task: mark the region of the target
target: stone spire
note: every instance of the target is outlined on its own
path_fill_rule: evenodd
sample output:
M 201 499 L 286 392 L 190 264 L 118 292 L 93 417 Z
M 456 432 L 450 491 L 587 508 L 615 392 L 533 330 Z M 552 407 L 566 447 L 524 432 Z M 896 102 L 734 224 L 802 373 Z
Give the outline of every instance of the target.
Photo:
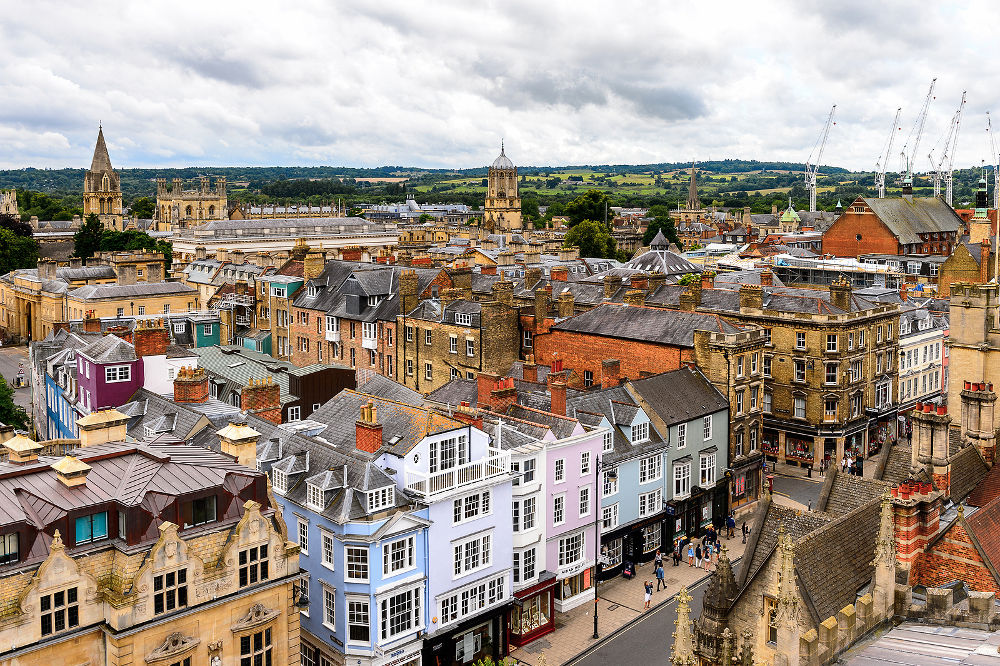
M 675 622 L 676 629 L 673 635 L 674 640 L 671 649 L 670 663 L 674 666 L 692 666 L 698 662 L 694 653 L 694 640 L 690 615 L 690 604 L 691 598 L 686 587 L 682 587 L 677 596 L 677 618 Z
M 732 666 L 734 658 L 734 648 L 735 638 L 731 630 L 727 626 L 722 633 L 722 643 L 720 659 L 718 663 Z
M 879 530 L 876 541 L 875 554 L 873 563 L 875 567 L 873 597 L 875 614 L 879 619 L 890 616 L 894 611 L 896 555 L 893 509 L 889 493 L 885 493 L 882 498 Z
M 98 173 L 112 171 L 112 167 L 106 145 L 102 127 L 99 127 L 99 133 L 96 144 L 91 166 L 90 171 Z
M 744 630 L 742 637 L 742 640 L 739 657 L 739 662 L 740 666 L 754 666 L 754 645 L 752 633 L 748 630 Z
M 703 660 L 713 663 L 720 661 L 716 658 L 724 655 L 725 645 L 724 636 L 730 631 L 727 625 L 729 610 L 738 590 L 727 548 L 723 546 L 715 571 L 711 574 L 709 584 L 704 595 L 702 612 L 696 623 L 696 640 L 698 656 Z M 730 645 L 730 659 L 733 653 L 732 645 Z M 724 657 L 720 663 L 732 663 L 726 662 Z
M 798 619 L 798 611 L 799 595 L 795 578 L 794 551 L 794 543 L 791 536 L 787 534 L 782 526 L 779 530 L 778 545 L 779 566 L 776 597 L 777 607 L 777 637 L 774 666 L 793 666 L 799 664 L 800 629 Z
M 698 196 L 696 180 L 696 173 L 694 163 L 692 163 L 690 174 L 689 188 L 687 200 L 687 208 L 690 210 L 700 210 L 701 206 Z

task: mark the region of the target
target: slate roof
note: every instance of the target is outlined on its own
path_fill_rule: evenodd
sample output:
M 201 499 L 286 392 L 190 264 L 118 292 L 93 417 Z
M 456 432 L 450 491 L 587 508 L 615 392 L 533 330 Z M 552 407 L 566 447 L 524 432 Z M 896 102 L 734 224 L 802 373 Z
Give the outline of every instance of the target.
M 654 246 L 658 239 L 654 239 L 654 243 L 649 251 L 642 253 L 628 261 L 624 267 L 645 272 L 658 271 L 668 276 L 702 272 L 703 268 L 689 261 L 681 255 L 666 249 L 665 242 L 658 246 Z M 662 239 L 662 233 L 657 237 Z
M 680 369 L 628 382 L 627 388 L 638 395 L 667 426 L 716 413 L 729 408 L 727 400 L 707 379 L 701 372 L 684 367 Z
M 965 499 L 965 503 L 971 506 L 978 507 L 982 507 L 989 503 L 1000 496 L 1000 465 L 995 464 L 988 473 Z
M 418 392 L 411 389 L 382 375 L 372 374 L 355 387 L 359 392 L 416 406 L 421 406 L 424 402 L 424 396 Z
M 947 203 L 936 197 L 913 197 L 911 198 L 863 198 L 864 202 L 903 244 L 923 243 L 918 234 L 924 233 L 957 232 L 962 220 Z
M 690 312 L 613 304 L 608 303 L 566 319 L 554 326 L 552 330 L 569 331 L 610 337 L 627 338 L 645 342 L 690 347 L 694 345 L 694 330 L 718 331 L 725 333 L 736 333 L 740 330 L 717 316 Z
M 127 426 L 127 436 L 140 441 L 147 437 L 145 427 L 150 427 L 155 434 L 168 433 L 184 441 L 197 434 L 196 427 L 204 417 L 216 428 L 224 427 L 232 418 L 240 415 L 240 409 L 211 397 L 204 403 L 174 403 L 173 394 L 161 395 L 146 389 L 139 389 L 126 404 L 117 409 L 130 417 Z
M 717 273 L 714 279 L 714 284 L 718 287 L 725 285 L 740 285 L 744 284 L 761 285 L 761 270 L 739 270 L 737 271 L 724 271 Z M 784 286 L 783 282 L 775 275 L 772 274 L 773 286 Z
M 968 445 L 958 451 L 950 460 L 951 498 L 953 502 L 958 503 L 974 490 L 987 475 L 989 469 L 979 452 L 976 446 Z
M 133 345 L 114 335 L 109 334 L 84 348 L 80 349 L 80 353 L 96 363 L 107 364 L 105 363 L 128 362 L 137 360 Z
M 645 442 L 633 444 L 621 424 L 623 420 L 619 413 L 623 406 L 628 406 L 629 411 L 634 415 L 639 408 L 624 385 L 596 391 L 592 391 L 567 393 L 567 413 L 589 427 L 598 427 L 604 418 L 611 424 L 613 433 L 614 452 L 604 452 L 601 459 L 607 463 L 612 464 L 665 449 L 668 445 L 655 425 L 651 420 L 649 431 L 650 439 Z
M 471 406 L 476 406 L 478 402 L 478 385 L 477 380 L 462 379 L 460 378 L 451 380 L 426 396 L 427 402 L 443 405 L 456 406 L 468 401 Z
M 282 405 L 297 401 L 299 396 L 291 394 L 289 375 L 301 375 L 305 368 L 300 368 L 289 362 L 273 358 L 269 355 L 250 350 L 237 346 L 216 346 L 191 349 L 199 357 L 199 365 L 204 368 L 218 387 L 216 394 L 219 399 L 227 401 L 232 392 L 240 392 L 248 383 L 250 379 L 263 380 L 270 376 L 280 389 L 280 400 Z
M 840 472 L 836 466 L 832 466 L 828 471 L 815 507 L 816 511 L 829 513 L 835 516 L 842 516 L 874 500 L 879 499 L 892 485 L 879 480 L 856 476 Z
M 143 282 L 127 285 L 110 284 L 98 285 L 85 285 L 68 292 L 68 297 L 87 300 L 124 298 L 176 294 L 197 293 L 196 289 L 188 285 L 177 282 Z
M 515 403 L 507 412 L 508 416 L 530 422 L 551 430 L 556 437 L 561 439 L 572 436 L 577 424 L 575 419 L 561 416 Z
M 765 563 L 775 549 L 778 542 L 779 528 L 783 526 L 794 541 L 831 521 L 829 516 L 814 512 L 803 512 L 776 504 L 768 495 L 759 500 L 758 508 L 753 518 L 751 536 L 748 542 L 736 576 L 739 587 L 743 590 L 756 573 Z

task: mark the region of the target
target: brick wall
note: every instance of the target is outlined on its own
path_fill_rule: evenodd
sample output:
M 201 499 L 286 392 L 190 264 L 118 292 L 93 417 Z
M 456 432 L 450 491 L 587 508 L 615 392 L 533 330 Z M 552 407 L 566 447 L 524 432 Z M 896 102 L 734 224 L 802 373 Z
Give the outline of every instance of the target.
M 898 240 L 873 212 L 855 213 L 848 209 L 823 235 L 822 252 L 842 257 L 856 257 L 861 254 L 874 253 L 897 255 L 900 249 Z
M 251 379 L 249 385 L 243 388 L 241 392 L 241 408 L 273 423 L 281 425 L 282 421 L 282 412 L 280 398 L 280 387 L 268 377 L 266 381 L 256 381 Z
M 552 331 L 535 337 L 533 349 L 536 363 L 549 366 L 557 358 L 562 360 L 566 368 L 571 369 L 582 378 L 586 370 L 592 372 L 594 383 L 599 384 L 601 376 L 602 364 L 605 359 L 620 359 L 620 375 L 635 380 L 647 374 L 655 374 L 677 369 L 682 365 L 694 361 L 694 349 L 662 344 L 657 344 L 625 339 L 599 336 L 567 331 Z
M 973 591 L 1000 593 L 1000 590 L 972 542 L 961 521 L 948 529 L 943 537 L 936 542 L 930 552 L 920 554 L 917 559 L 911 572 L 911 584 L 920 584 L 930 587 L 937 587 L 956 580 L 964 580 Z

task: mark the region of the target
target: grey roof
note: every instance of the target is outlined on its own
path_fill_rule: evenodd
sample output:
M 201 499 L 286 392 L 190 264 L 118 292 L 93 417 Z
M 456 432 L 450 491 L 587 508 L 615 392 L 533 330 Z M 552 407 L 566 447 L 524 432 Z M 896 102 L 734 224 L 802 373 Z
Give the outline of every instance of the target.
M 117 409 L 130 417 L 127 427 L 128 436 L 140 441 L 147 437 L 147 426 L 155 434 L 168 433 L 180 439 L 188 439 L 197 433 L 196 427 L 204 417 L 214 426 L 218 428 L 227 424 L 229 420 L 240 414 L 239 408 L 210 397 L 205 403 L 174 403 L 173 394 L 161 395 L 146 389 L 140 389 L 132 396 L 130 401 Z
M 356 387 L 359 392 L 416 406 L 424 404 L 424 396 L 418 392 L 411 389 L 380 374 L 371 374 Z
M 626 268 L 648 272 L 657 271 L 669 276 L 680 275 L 691 273 L 701 273 L 703 268 L 689 261 L 681 255 L 666 249 L 651 248 L 650 250 L 635 257 L 625 264 Z
M 728 404 L 725 398 L 717 388 L 711 384 L 701 372 L 687 368 L 680 369 L 631 381 L 627 385 L 630 391 L 638 395 L 667 426 L 680 423 L 728 409 Z
M 875 632 L 860 646 L 843 656 L 842 661 L 849 666 L 884 666 L 888 664 L 905 664 L 915 666 L 995 666 L 1000 665 L 1000 632 L 958 626 L 946 622 L 943 626 L 915 622 L 905 622 L 884 633 Z M 957 611 L 961 604 L 956 604 Z
M 442 386 L 429 393 L 426 397 L 427 402 L 445 405 L 457 406 L 464 402 L 468 402 L 471 406 L 476 406 L 478 401 L 478 387 L 477 380 L 459 378 L 451 380 Z
M 714 279 L 714 284 L 719 287 L 726 285 L 740 285 L 744 284 L 761 285 L 761 274 L 764 269 L 754 269 L 752 270 L 724 271 L 717 273 Z M 774 286 L 784 286 L 784 284 L 777 276 L 772 273 L 772 281 Z
M 735 333 L 740 330 L 717 316 L 691 312 L 613 304 L 609 303 L 566 319 L 554 326 L 553 330 L 568 331 L 612 337 L 627 338 L 652 343 L 691 347 L 694 343 L 694 330 L 702 330 Z
M 68 281 L 106 278 L 107 279 L 112 279 L 116 278 L 116 274 L 113 268 L 107 265 L 99 265 L 97 266 L 65 267 L 57 267 L 56 274 L 57 278 Z
M 177 282 L 142 282 L 128 285 L 109 284 L 101 285 L 85 285 L 68 292 L 68 297 L 90 300 L 108 298 L 122 298 L 176 294 L 197 293 L 196 288 Z
M 903 244 L 912 244 L 923 243 L 918 234 L 947 232 L 956 234 L 962 221 L 955 211 L 942 199 L 935 197 L 913 197 L 911 198 L 862 198 L 865 203 Z
M 80 349 L 80 353 L 96 363 L 103 363 L 128 362 L 137 360 L 133 345 L 114 335 L 109 334 L 84 348 Z

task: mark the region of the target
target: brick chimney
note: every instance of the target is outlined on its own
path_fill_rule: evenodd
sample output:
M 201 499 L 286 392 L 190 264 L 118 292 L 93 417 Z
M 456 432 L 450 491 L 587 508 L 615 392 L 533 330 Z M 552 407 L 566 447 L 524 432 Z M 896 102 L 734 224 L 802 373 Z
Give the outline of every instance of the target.
M 649 293 L 653 293 L 660 287 L 664 285 L 666 281 L 666 275 L 659 271 L 654 271 L 649 275 L 648 286 Z
M 701 274 L 701 279 L 700 281 L 702 289 L 714 289 L 714 284 L 715 272 L 711 271 L 706 271 Z
M 205 260 L 207 257 L 207 250 L 205 246 L 196 246 L 195 251 L 195 260 Z
M 538 368 L 534 361 L 534 355 L 529 354 L 522 365 L 522 377 L 525 381 L 536 382 L 538 381 Z
M 241 408 L 249 413 L 252 413 L 277 425 L 282 424 L 282 411 L 280 397 L 280 386 L 272 380 L 271 375 L 263 379 L 250 378 L 247 386 L 241 390 Z
M 453 288 L 459 291 L 461 298 L 472 299 L 472 269 L 465 261 L 457 263 L 455 267 L 448 271 Z
M 844 311 L 850 311 L 852 288 L 849 278 L 843 277 L 834 280 L 829 287 L 831 304 Z
M 215 433 L 220 436 L 221 452 L 231 456 L 243 467 L 256 468 L 257 441 L 262 434 L 251 427 L 247 426 L 244 420 L 233 420 L 225 427 Z
M 491 289 L 495 300 L 507 306 L 513 306 L 514 283 L 504 278 L 493 283 Z
M 467 401 L 462 401 L 452 414 L 455 419 L 482 429 L 483 425 L 483 419 L 480 410 L 471 407 Z
M 383 430 L 382 425 L 378 423 L 376 407 L 371 399 L 361 407 L 359 419 L 356 423 L 356 449 L 373 454 L 379 451 L 383 443 Z
M 499 380 L 494 388 L 490 393 L 490 401 L 493 411 L 502 414 L 506 413 L 511 406 L 517 403 L 517 390 L 515 386 L 513 378 L 508 377 Z
M 757 285 L 746 284 L 742 284 L 739 291 L 739 301 L 740 309 L 762 309 L 763 305 L 763 296 L 761 287 Z
M 568 280 L 568 268 L 565 266 L 553 266 L 550 271 L 550 277 L 552 281 L 560 281 L 564 282 Z
M 306 281 L 318 278 L 323 272 L 325 264 L 325 258 L 324 253 L 312 250 L 307 252 L 304 258 L 304 278 Z
M 83 322 L 83 330 L 87 333 L 101 333 L 101 324 L 100 319 L 95 316 L 95 312 L 92 310 L 87 310 Z
M 761 286 L 766 287 L 773 287 L 773 272 L 768 269 L 764 269 L 760 274 L 760 282 Z
M 914 561 L 924 550 L 928 542 L 939 530 L 943 492 L 935 490 L 930 482 L 913 482 L 909 481 L 891 489 L 891 497 L 898 566 L 909 571 Z
M 497 269 L 496 265 L 481 265 L 480 275 L 497 275 Z
M 575 298 L 572 292 L 568 291 L 564 291 L 559 296 L 557 300 L 557 311 L 559 319 L 571 317 L 574 315 L 575 305 Z
M 645 273 L 636 273 L 630 277 L 630 285 L 631 289 L 641 290 L 644 292 L 648 292 L 649 279 L 649 275 Z
M 491 393 L 496 386 L 500 378 L 497 374 L 486 372 L 480 372 L 477 377 L 477 404 L 480 409 L 488 409 L 492 404 Z
M 169 334 L 161 318 L 148 320 L 137 320 L 132 335 L 132 340 L 137 357 L 165 355 L 170 342 Z
M 565 382 L 560 379 L 549 383 L 550 401 L 551 403 L 549 411 L 554 414 L 566 416 L 567 386 Z
M 604 389 L 620 386 L 621 380 L 620 359 L 605 359 L 602 361 L 601 376 L 601 388 Z
M 643 306 L 645 295 L 643 291 L 639 289 L 631 289 L 626 291 L 623 298 L 625 305 L 634 306 Z
M 607 299 L 611 298 L 618 290 L 621 286 L 621 278 L 613 275 L 607 275 L 603 278 L 604 292 L 604 298 Z
M 550 285 L 545 288 L 541 288 L 534 291 L 534 309 L 535 327 L 537 332 L 544 325 L 544 321 L 548 317 L 551 304 L 551 300 L 552 290 Z
M 984 238 L 980 243 L 981 247 L 980 262 L 980 283 L 985 283 L 989 281 L 988 275 L 990 262 L 989 259 L 990 258 L 991 244 L 989 238 Z
M 200 367 L 181 367 L 174 381 L 174 401 L 178 403 L 204 403 L 208 401 L 209 395 L 208 378 L 204 369 Z
M 415 270 L 402 270 L 400 274 L 400 314 L 407 315 L 415 309 L 419 303 L 418 286 L 418 279 Z
M 50 259 L 44 259 L 37 262 L 37 273 L 40 280 L 55 280 L 57 273 L 57 261 Z

